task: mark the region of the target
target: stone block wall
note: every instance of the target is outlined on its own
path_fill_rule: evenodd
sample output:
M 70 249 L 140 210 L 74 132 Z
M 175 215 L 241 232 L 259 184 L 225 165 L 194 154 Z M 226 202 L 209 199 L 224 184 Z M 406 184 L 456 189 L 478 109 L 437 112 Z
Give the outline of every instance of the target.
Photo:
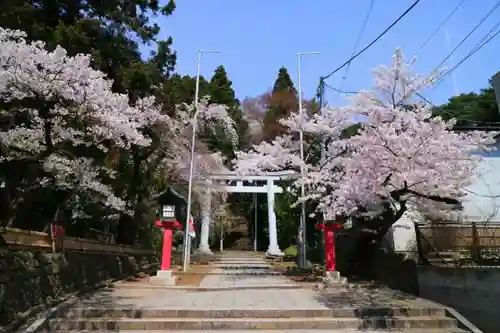
M 106 245 L 106 251 L 93 250 L 89 248 L 84 249 L 65 249 L 64 253 L 57 253 L 53 254 L 45 247 L 36 246 L 21 248 L 17 245 L 0 248 L 0 329 L 18 319 L 29 310 L 50 306 L 71 294 L 97 286 L 109 280 L 122 279 L 136 275 L 141 272 L 156 271 L 160 265 L 155 253 L 151 251 L 144 251 L 113 245 Z
M 497 333 L 500 326 L 500 318 L 499 314 L 500 302 L 500 267 L 418 267 L 417 272 L 419 288 L 419 296 L 435 301 L 454 308 L 465 317 L 485 333 Z

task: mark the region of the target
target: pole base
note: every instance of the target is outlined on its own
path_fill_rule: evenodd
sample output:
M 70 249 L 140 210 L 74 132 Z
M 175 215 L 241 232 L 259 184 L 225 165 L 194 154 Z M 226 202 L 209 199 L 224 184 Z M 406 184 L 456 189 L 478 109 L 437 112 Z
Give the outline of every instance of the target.
M 171 286 L 175 286 L 176 282 L 176 277 L 172 275 L 172 271 L 170 270 L 158 270 L 156 276 L 150 277 L 149 282 L 149 283 L 154 285 Z
M 200 246 L 198 249 L 198 253 L 203 254 L 211 255 L 214 253 L 211 250 L 208 246 Z
M 284 257 L 284 253 L 278 248 L 276 249 L 268 249 L 265 254 L 266 256 L 273 257 Z
M 344 286 L 347 284 L 347 278 L 340 275 L 340 272 L 336 271 L 326 271 L 325 273 L 325 277 L 323 278 L 322 285 L 323 289 L 326 288 L 334 288 Z

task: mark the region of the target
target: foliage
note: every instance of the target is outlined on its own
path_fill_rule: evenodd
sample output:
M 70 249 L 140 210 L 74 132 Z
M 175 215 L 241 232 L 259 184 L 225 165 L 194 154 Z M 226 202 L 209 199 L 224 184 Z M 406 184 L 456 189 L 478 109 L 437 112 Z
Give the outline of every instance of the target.
M 171 51 L 172 38 L 162 41 L 157 39 L 160 28 L 150 18 L 156 15 L 170 16 L 176 7 L 174 1 L 170 0 L 164 5 L 160 5 L 159 1 L 148 1 L 136 0 L 123 2 L 118 0 L 98 1 L 72 0 L 46 0 L 41 1 L 9 0 L 0 2 L 0 26 L 8 29 L 25 31 L 29 41 L 46 41 L 48 50 L 53 50 L 58 46 L 64 47 L 70 57 L 81 53 L 91 55 L 92 67 L 105 73 L 113 82 L 113 92 L 130 93 L 133 98 L 142 97 L 166 79 L 175 66 L 176 54 Z M 138 44 L 156 42 L 157 49 L 146 62 L 142 61 Z
M 42 199 L 41 194 L 53 199 L 53 205 L 44 204 L 39 209 L 41 216 L 37 221 L 40 225 L 55 220 L 68 223 L 85 220 L 117 220 L 119 213 L 118 227 L 129 226 L 131 221 L 136 222 L 130 232 L 121 239 L 132 244 L 141 228 L 138 221 L 150 212 L 152 189 L 165 186 L 168 181 L 182 181 L 186 179 L 192 120 L 195 110 L 193 105 L 180 104 L 172 117 L 162 113 L 162 107 L 152 96 L 133 100 L 126 95 L 112 92 L 112 83 L 103 73 L 90 67 L 90 57 L 85 55 L 70 57 L 61 46 L 47 52 L 44 42 L 27 42 L 23 32 L 0 29 L 0 96 L 2 132 L 0 136 L 1 160 L 0 169 L 5 186 L 2 204 L 8 208 L 5 223 L 11 223 L 33 204 L 32 198 Z M 207 134 L 223 127 L 230 142 L 238 142 L 238 137 L 225 106 L 213 104 L 208 106 L 206 100 L 201 100 L 197 111 L 201 130 Z M 223 167 L 221 155 L 205 150 L 200 141 L 196 162 L 196 179 L 203 178 L 204 174 Z M 129 184 L 120 181 L 130 166 L 135 171 Z
M 214 74 L 211 79 L 208 86 L 208 91 L 211 103 L 223 104 L 228 106 L 228 111 L 229 115 L 235 124 L 235 129 L 238 134 L 239 140 L 236 146 L 226 141 L 220 139 L 220 135 L 217 134 L 212 137 L 212 141 L 213 149 L 220 152 L 230 160 L 235 157 L 234 153 L 235 149 L 239 149 L 243 148 L 248 127 L 247 121 L 243 118 L 243 114 L 240 107 L 240 103 L 235 96 L 235 92 L 225 70 L 224 66 L 220 65 L 215 70 Z
M 444 119 L 456 118 L 457 125 L 470 125 L 471 123 L 492 122 L 500 122 L 500 114 L 497 103 L 494 88 L 490 87 L 485 89 L 481 89 L 479 93 L 472 92 L 467 94 L 459 94 L 461 95 L 451 97 L 447 103 L 433 109 L 433 115 L 440 116 Z
M 265 103 L 267 111 L 263 120 L 263 129 L 264 139 L 268 141 L 283 133 L 286 129 L 280 124 L 280 120 L 289 116 L 292 112 L 296 112 L 298 109 L 297 94 L 292 81 L 285 67 L 281 67 L 278 73 L 278 76 L 274 84 L 273 90 L 265 96 L 266 100 Z
M 286 257 L 296 257 L 297 255 L 297 247 L 296 245 L 292 245 L 288 247 L 283 251 L 285 256 Z
M 454 120 L 445 121 L 438 117 L 431 117 L 431 106 L 413 102 L 413 95 L 433 82 L 436 75 L 425 76 L 412 74 L 399 49 L 394 56 L 392 66 L 380 66 L 374 70 L 375 86 L 373 90 L 360 92 L 352 98 L 349 105 L 339 110 L 329 109 L 322 115 L 314 115 L 302 122 L 296 113 L 281 123 L 289 128 L 288 133 L 275 139 L 272 143 L 263 142 L 250 153 L 239 152 L 236 167 L 241 173 L 294 168 L 305 170 L 305 175 L 294 184 L 297 189 L 301 183 L 306 186 L 308 195 L 299 200 L 314 200 L 318 202 L 317 210 L 344 218 L 353 217 L 358 218 L 358 224 L 373 230 L 374 238 L 380 238 L 399 217 L 408 209 L 430 212 L 434 214 L 450 213 L 454 210 L 448 204 L 457 204 L 464 194 L 463 189 L 471 180 L 479 158 L 471 155 L 472 150 L 487 149 L 496 133 L 473 132 L 459 133 L 453 132 Z M 298 156 L 298 145 L 293 136 L 300 128 L 311 135 L 325 140 L 326 146 L 323 158 L 317 163 L 303 163 Z M 344 130 L 354 124 L 354 118 L 361 115 L 366 118 L 355 136 L 346 137 Z M 414 105 L 410 110 L 407 105 Z

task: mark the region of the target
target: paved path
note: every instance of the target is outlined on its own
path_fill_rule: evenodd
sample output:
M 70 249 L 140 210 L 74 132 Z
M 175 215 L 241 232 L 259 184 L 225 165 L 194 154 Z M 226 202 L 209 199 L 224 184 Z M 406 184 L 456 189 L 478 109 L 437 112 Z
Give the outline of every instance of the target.
M 363 306 L 386 306 L 405 307 L 409 306 L 436 307 L 435 303 L 385 288 L 371 289 L 350 290 L 339 288 L 319 293 L 311 289 L 276 289 L 268 288 L 260 290 L 231 289 L 209 291 L 179 290 L 156 288 L 147 288 L 148 284 L 144 282 L 137 282 L 135 289 L 133 284 L 117 284 L 114 288 L 97 292 L 82 297 L 79 306 L 136 308 L 194 309 L 232 309 L 236 308 L 273 309 L 321 309 Z M 200 283 L 200 287 L 208 288 L 215 287 L 237 287 L 260 286 L 292 285 L 297 284 L 284 276 L 211 275 L 207 275 Z M 239 260 L 247 262 L 238 265 L 249 265 L 249 261 L 267 264 L 264 260 L 252 257 L 248 260 L 249 253 L 229 252 L 223 256 L 220 262 L 225 263 Z

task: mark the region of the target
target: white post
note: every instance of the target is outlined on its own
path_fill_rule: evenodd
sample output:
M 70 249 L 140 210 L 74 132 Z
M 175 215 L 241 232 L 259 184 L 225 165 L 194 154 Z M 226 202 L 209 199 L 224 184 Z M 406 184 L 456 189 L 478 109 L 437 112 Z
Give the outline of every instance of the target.
M 253 243 L 254 248 L 254 252 L 257 252 L 257 214 L 258 210 L 257 203 L 257 193 L 254 193 L 254 245 Z
M 276 217 L 274 209 L 274 184 L 273 180 L 267 179 L 267 189 L 268 211 L 268 219 L 269 227 L 268 225 L 269 235 L 269 246 L 267 252 L 268 255 L 277 256 L 284 256 L 283 252 L 279 249 L 278 245 L 277 236 L 277 232 Z
M 300 149 L 300 157 L 303 162 L 304 160 L 304 143 L 302 125 L 304 118 L 302 104 L 302 98 L 301 75 L 301 57 L 305 55 L 310 55 L 319 54 L 319 52 L 298 52 L 297 55 L 298 86 L 298 102 L 299 114 L 301 122 L 299 135 Z M 305 267 L 307 262 L 306 249 L 306 210 L 305 201 L 302 201 L 301 204 L 300 225 L 299 229 L 298 236 L 300 247 L 298 250 L 300 258 L 299 263 L 301 266 Z M 304 184 L 301 184 L 300 192 L 300 196 L 303 198 L 305 195 L 305 191 Z M 303 170 L 301 166 L 300 175 L 302 177 L 304 177 Z
M 220 223 L 220 251 L 222 254 L 224 247 L 224 223 L 225 219 L 223 218 L 221 218 Z
M 219 51 L 207 51 L 200 50 L 198 53 L 197 70 L 195 92 L 195 97 L 194 102 L 195 110 L 193 118 L 191 145 L 190 163 L 189 170 L 188 192 L 187 207 L 187 215 L 185 225 L 185 230 L 183 242 L 184 246 L 183 255 L 183 271 L 187 271 L 189 260 L 190 253 L 188 251 L 188 247 L 189 237 L 188 233 L 189 227 L 189 218 L 191 214 L 192 196 L 192 186 L 194 169 L 195 151 L 196 130 L 197 124 L 198 108 L 199 88 L 200 74 L 201 62 L 201 58 L 203 53 L 219 53 Z
M 206 189 L 202 204 L 202 211 L 201 232 L 200 239 L 199 252 L 207 254 L 212 254 L 209 244 L 210 227 L 211 219 L 211 203 L 212 189 L 211 182 L 209 179 L 206 184 Z

